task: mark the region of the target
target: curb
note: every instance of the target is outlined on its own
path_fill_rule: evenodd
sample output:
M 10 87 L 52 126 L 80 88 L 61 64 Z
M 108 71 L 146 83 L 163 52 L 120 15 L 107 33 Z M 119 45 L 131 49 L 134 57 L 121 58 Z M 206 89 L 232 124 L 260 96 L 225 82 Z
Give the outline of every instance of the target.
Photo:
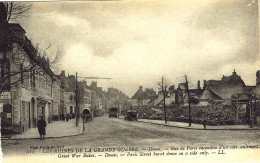
M 81 130 L 83 130 L 83 126 L 78 126 L 82 129 L 80 129 L 82 132 L 76 134 L 71 135 L 57 136 L 46 137 L 43 139 L 49 139 L 62 138 L 71 137 L 83 135 L 85 134 L 84 131 Z M 37 139 L 41 139 L 39 137 L 27 138 L 12 138 L 12 136 L 10 137 L 1 137 L 1 140 L 22 140 Z
M 1 140 L 10 140 L 10 138 L 8 137 L 1 137 Z
M 179 128 L 193 130 L 231 130 L 229 131 L 234 130 L 260 130 L 260 129 L 254 128 L 250 128 L 246 129 L 248 128 L 241 129 L 237 128 L 231 129 L 224 129 L 226 128 L 218 129 L 209 129 L 205 128 L 207 129 L 199 128 L 194 128 L 184 127 L 173 125 L 165 124 L 161 124 L 152 122 L 148 122 L 142 121 L 137 120 L 137 122 L 147 123 L 152 124 L 164 126 Z
M 45 137 L 45 139 L 50 139 L 61 138 L 70 137 L 82 135 L 85 133 L 78 133 L 80 134 L 68 135 L 55 137 L 51 136 L 53 137 Z M 36 139 L 41 139 L 37 137 L 38 138 L 13 138 L 9 137 L 11 138 L 1 138 L 1 140 L 21 140 Z

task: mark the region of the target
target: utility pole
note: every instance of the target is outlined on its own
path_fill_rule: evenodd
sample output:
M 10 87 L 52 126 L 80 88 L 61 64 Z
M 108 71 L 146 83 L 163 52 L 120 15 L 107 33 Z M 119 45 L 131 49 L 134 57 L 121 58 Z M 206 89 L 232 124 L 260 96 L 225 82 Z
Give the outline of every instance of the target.
M 189 126 L 191 126 L 191 113 L 190 100 L 190 95 L 188 82 L 187 75 L 185 75 L 186 87 L 188 95 L 189 111 Z
M 76 76 L 75 85 L 76 89 L 75 90 L 75 97 L 76 101 L 75 99 L 76 107 L 75 105 L 76 109 L 75 107 L 76 117 L 76 126 L 78 126 L 79 117 L 79 113 L 78 100 L 78 86 L 77 77 L 77 73 L 76 71 Z

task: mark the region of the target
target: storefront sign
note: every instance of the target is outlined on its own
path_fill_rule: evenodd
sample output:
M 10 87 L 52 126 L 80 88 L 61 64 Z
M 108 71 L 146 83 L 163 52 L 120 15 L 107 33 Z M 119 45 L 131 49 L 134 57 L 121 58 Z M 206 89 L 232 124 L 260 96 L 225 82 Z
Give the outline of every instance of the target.
M 11 92 L 3 92 L 1 93 L 1 97 L 2 101 L 4 99 L 11 99 Z

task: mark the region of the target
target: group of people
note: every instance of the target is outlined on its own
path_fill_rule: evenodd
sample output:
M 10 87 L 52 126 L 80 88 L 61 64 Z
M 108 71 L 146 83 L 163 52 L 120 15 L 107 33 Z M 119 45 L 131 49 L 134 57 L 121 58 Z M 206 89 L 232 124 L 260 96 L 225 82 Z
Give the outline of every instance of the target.
M 60 121 L 65 121 L 65 119 L 68 123 L 68 120 L 74 119 L 75 117 L 75 113 L 71 113 L 64 115 L 64 114 L 63 112 L 60 116 Z

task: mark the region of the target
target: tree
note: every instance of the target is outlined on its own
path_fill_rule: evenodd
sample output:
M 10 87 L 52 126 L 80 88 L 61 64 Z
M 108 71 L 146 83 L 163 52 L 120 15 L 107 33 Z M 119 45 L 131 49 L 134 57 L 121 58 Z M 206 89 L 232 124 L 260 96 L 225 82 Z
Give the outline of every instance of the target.
M 189 126 L 191 126 L 191 107 L 190 96 L 189 85 L 188 81 L 188 77 L 189 76 L 185 75 L 185 85 L 188 96 L 189 110 Z
M 26 15 L 31 8 L 32 8 L 33 4 L 32 2 L 4 2 L 4 3 L 6 10 L 7 15 L 6 20 L 9 22 L 11 20 L 19 19 L 20 18 L 28 16 Z
M 10 90 L 10 86 L 18 86 L 20 82 L 22 84 L 27 80 L 31 80 L 31 86 L 35 87 L 36 73 L 44 74 L 48 73 L 50 75 L 54 75 L 52 69 L 57 69 L 63 56 L 63 51 L 62 46 L 58 46 L 56 53 L 51 59 L 47 55 L 46 50 L 41 50 L 37 44 L 34 48 L 31 41 L 27 40 L 22 42 L 19 46 L 15 47 L 9 44 L 8 50 L 4 51 L 0 57 L 1 69 L 0 67 L 1 72 L 0 79 L 0 94 L 5 90 Z M 28 54 L 24 52 L 30 50 Z M 49 49 L 50 47 L 53 45 L 49 45 Z
M 163 101 L 164 115 L 165 123 L 167 123 L 167 115 L 166 117 L 167 112 L 165 102 L 166 98 L 168 94 L 168 90 L 167 92 L 168 87 L 165 82 L 165 80 L 163 76 L 162 75 L 162 79 L 161 82 L 158 82 L 159 88 L 159 92 L 160 90 L 163 94 Z
M 37 43 L 34 47 L 31 41 L 25 36 L 25 32 L 23 28 L 18 24 L 12 24 L 8 23 L 8 20 L 22 17 L 27 11 L 31 8 L 32 4 L 25 2 L 0 2 L 0 27 L 1 31 L 0 44 L 1 42 L 0 51 L 0 64 L 0 94 L 5 90 L 10 90 L 11 85 L 18 86 L 20 81 L 22 84 L 25 80 L 29 80 L 32 82 L 27 82 L 34 86 L 35 84 L 35 80 L 36 72 L 42 73 L 48 73 L 49 75 L 53 75 L 52 69 L 57 69 L 61 60 L 63 56 L 63 49 L 62 45 L 58 46 L 55 55 L 47 54 L 47 51 L 52 47 L 54 43 L 50 43 L 45 49 L 41 49 Z

